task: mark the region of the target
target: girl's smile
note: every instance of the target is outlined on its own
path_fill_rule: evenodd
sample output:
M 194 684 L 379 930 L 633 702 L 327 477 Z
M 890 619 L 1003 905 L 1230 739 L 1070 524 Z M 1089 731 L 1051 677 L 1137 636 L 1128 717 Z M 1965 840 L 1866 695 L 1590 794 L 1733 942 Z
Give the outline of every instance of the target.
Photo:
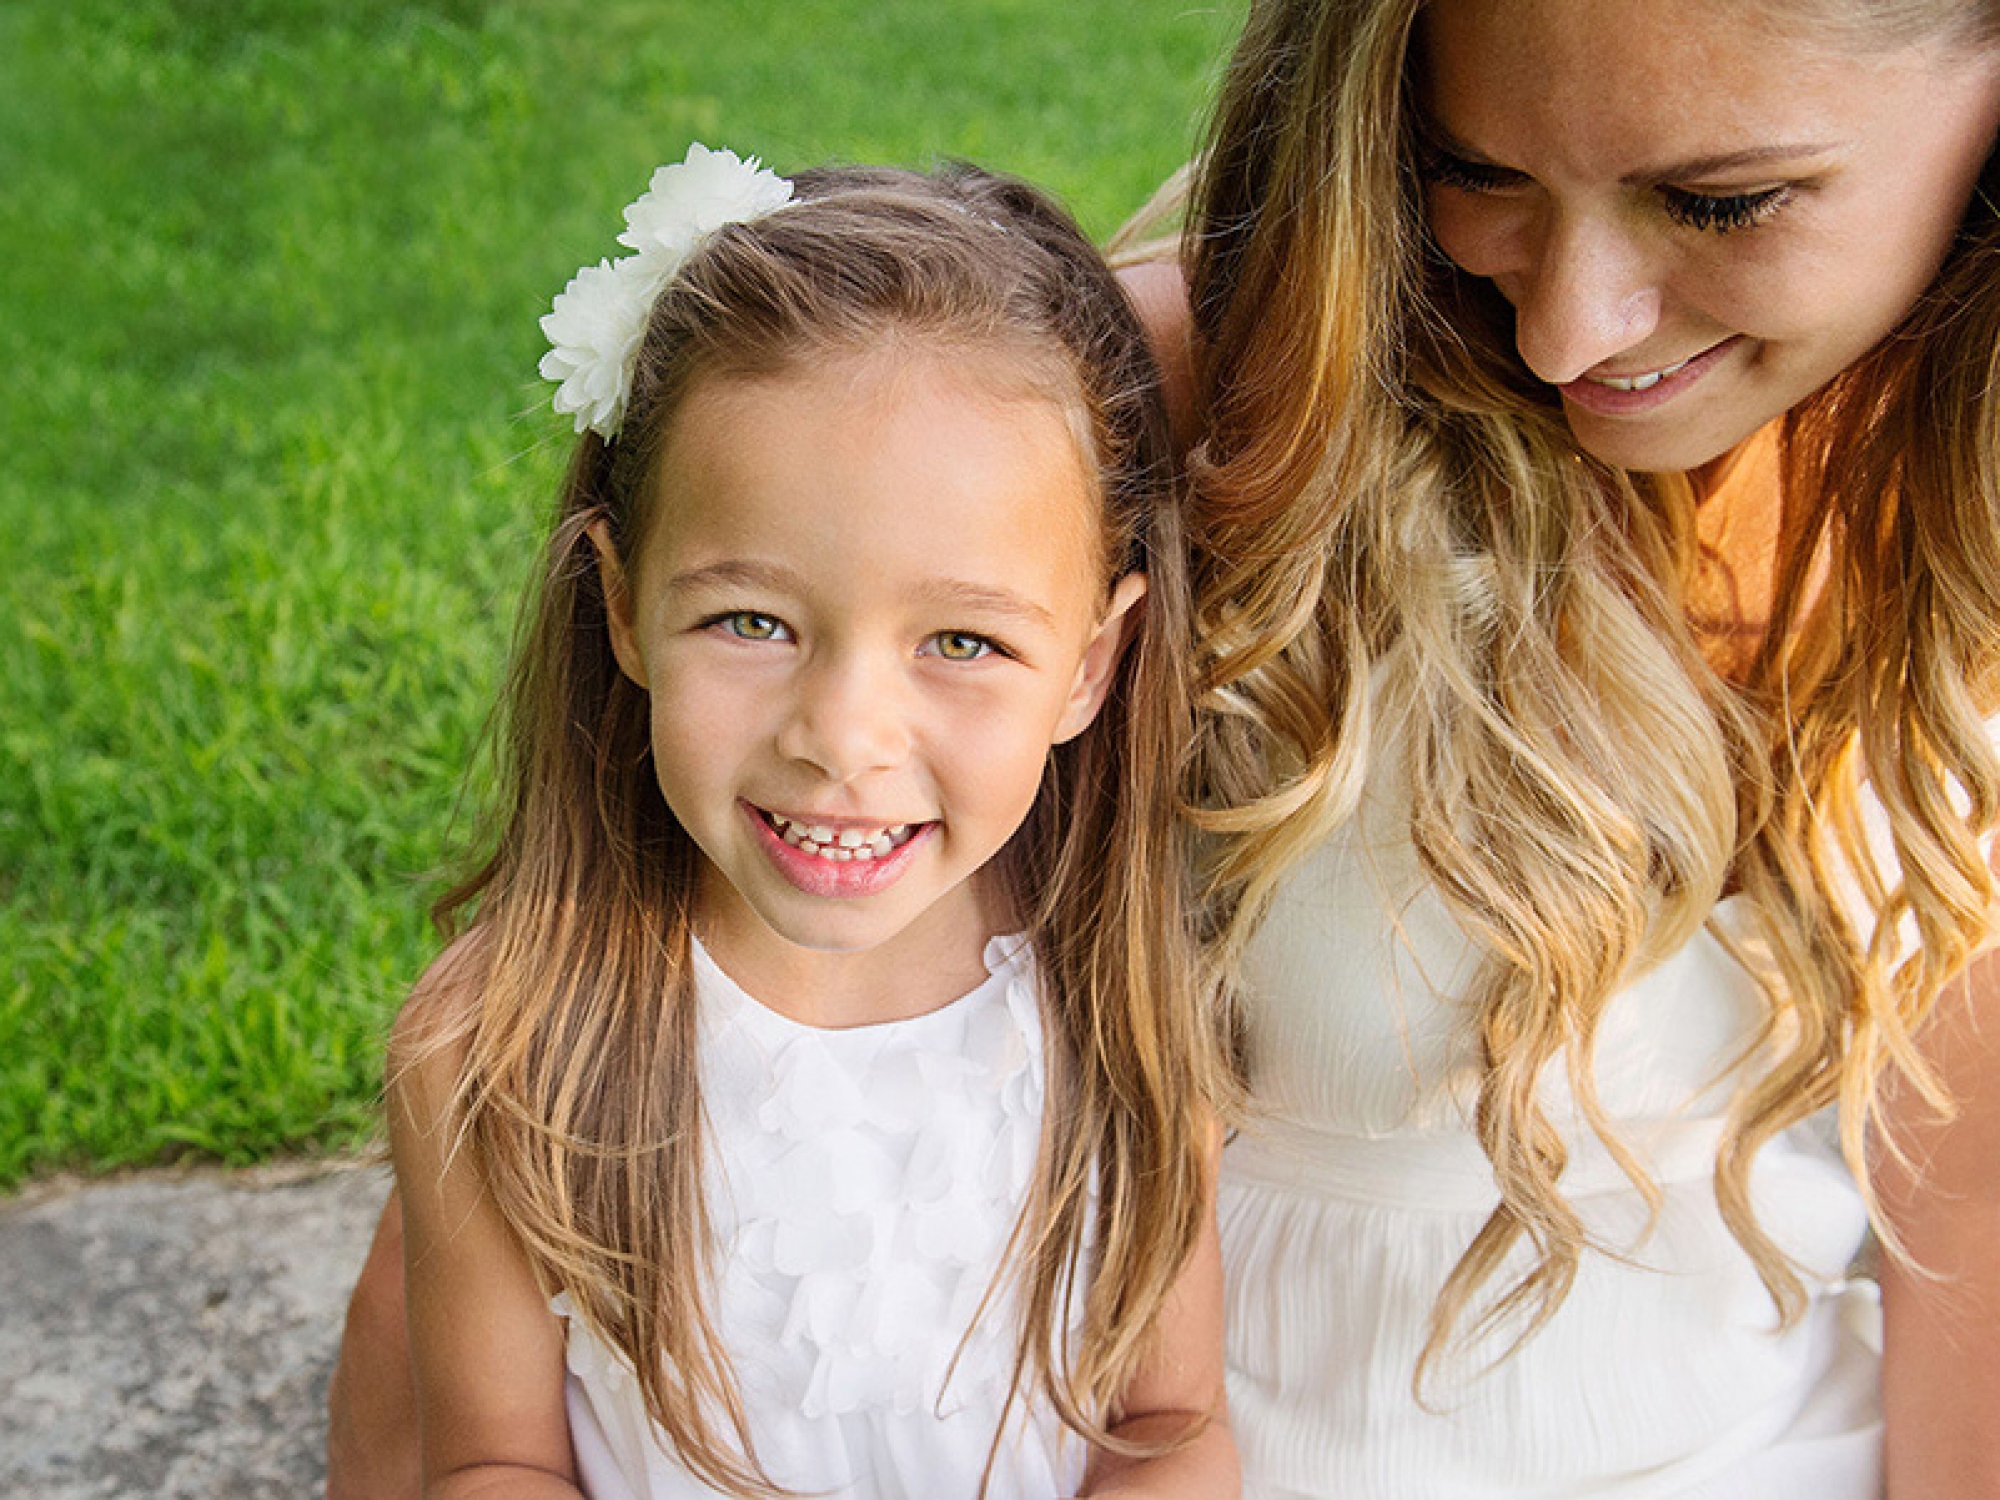
M 841 861 L 869 861 L 886 857 L 909 840 L 918 829 L 930 824 L 852 824 L 836 819 L 795 818 L 762 809 L 752 809 L 787 844 L 812 857 Z
M 794 819 L 743 803 L 744 808 L 778 873 L 804 894 L 825 898 L 851 898 L 879 893 L 900 878 L 921 850 L 922 842 L 939 828 L 935 821 L 889 824 Z

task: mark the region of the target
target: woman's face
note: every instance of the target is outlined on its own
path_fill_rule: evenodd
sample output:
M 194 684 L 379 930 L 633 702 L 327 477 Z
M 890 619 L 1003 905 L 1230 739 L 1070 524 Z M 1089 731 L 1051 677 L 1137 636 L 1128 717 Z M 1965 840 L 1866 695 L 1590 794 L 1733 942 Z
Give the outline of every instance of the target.
M 1942 39 L 1864 52 L 1853 38 L 1778 29 L 1742 0 L 1435 0 L 1425 10 L 1419 38 L 1429 221 L 1441 249 L 1466 272 L 1489 279 L 1515 309 L 1517 350 L 1530 371 L 1559 390 L 1577 443 L 1601 459 L 1639 470 L 1688 470 L 1717 458 L 1816 390 L 1885 336 L 1937 274 L 2000 127 L 2000 52 Z

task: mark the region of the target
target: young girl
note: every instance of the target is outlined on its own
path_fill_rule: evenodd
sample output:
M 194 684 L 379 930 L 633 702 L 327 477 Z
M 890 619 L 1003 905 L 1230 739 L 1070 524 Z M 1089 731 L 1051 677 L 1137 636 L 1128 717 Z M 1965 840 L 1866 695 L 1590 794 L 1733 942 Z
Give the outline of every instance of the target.
M 1235 1465 L 1220 1410 L 1219 1270 L 1209 1202 L 1211 1049 L 1190 988 L 1169 796 L 1182 745 L 1178 550 L 1154 372 L 1116 286 L 1075 226 L 1030 189 L 974 172 L 817 171 L 791 182 L 697 146 L 627 211 L 629 257 L 580 272 L 543 325 L 556 347 L 543 364 L 580 431 L 509 698 L 511 798 L 491 858 L 439 908 L 471 923 L 420 983 L 395 1030 L 389 1093 L 428 1493 L 622 1497 L 791 1492 L 860 1497 L 1228 1493 Z

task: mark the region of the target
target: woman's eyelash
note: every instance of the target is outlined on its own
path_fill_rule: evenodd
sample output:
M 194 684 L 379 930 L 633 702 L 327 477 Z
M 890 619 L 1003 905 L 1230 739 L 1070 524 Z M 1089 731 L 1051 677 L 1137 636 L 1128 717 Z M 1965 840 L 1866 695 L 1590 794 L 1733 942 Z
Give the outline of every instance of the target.
M 1740 194 L 1709 195 L 1669 186 L 1658 188 L 1661 200 L 1669 217 L 1686 227 L 1718 233 L 1727 233 L 1747 228 L 1764 221 L 1780 209 L 1793 195 L 1789 185 Z
M 1664 184 L 1656 190 L 1668 216 L 1683 227 L 1723 234 L 1751 227 L 1772 216 L 1790 200 L 1793 190 L 1789 184 L 1742 194 L 1708 194 Z M 1464 158 L 1434 145 L 1423 146 L 1420 159 L 1421 175 L 1434 184 L 1470 193 L 1486 193 L 1507 189 L 1519 180 L 1517 172 Z
M 1504 169 L 1469 160 L 1446 151 L 1434 145 L 1425 145 L 1420 154 L 1420 172 L 1426 179 L 1440 185 L 1469 192 L 1489 192 L 1508 186 L 1516 180 L 1517 175 Z

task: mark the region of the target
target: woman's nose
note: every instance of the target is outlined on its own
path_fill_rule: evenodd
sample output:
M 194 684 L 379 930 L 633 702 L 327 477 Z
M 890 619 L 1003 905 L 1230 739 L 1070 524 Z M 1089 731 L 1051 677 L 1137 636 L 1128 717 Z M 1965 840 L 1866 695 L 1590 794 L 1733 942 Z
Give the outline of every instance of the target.
M 1615 224 L 1551 214 L 1538 237 L 1524 248 L 1521 264 L 1509 275 L 1495 278 L 1515 309 L 1517 352 L 1536 377 L 1552 385 L 1566 384 L 1648 340 L 1659 324 L 1663 299 L 1658 275 L 1645 248 Z
M 793 696 L 778 732 L 779 753 L 809 765 L 830 781 L 844 784 L 872 772 L 896 766 L 907 757 L 911 743 L 908 714 L 896 674 L 856 653 L 840 653 L 807 664 L 792 688 Z

